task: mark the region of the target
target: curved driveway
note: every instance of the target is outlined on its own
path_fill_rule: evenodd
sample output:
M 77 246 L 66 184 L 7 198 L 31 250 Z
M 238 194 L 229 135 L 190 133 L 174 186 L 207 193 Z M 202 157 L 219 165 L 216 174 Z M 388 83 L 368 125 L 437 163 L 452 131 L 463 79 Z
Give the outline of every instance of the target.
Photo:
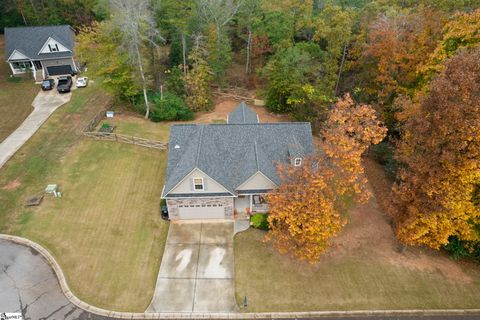
M 70 101 L 71 93 L 60 94 L 55 90 L 48 91 L 40 91 L 37 95 L 32 103 L 34 109 L 30 114 L 16 130 L 7 137 L 4 141 L 0 143 L 0 168 L 6 163 L 41 126 L 57 108 Z

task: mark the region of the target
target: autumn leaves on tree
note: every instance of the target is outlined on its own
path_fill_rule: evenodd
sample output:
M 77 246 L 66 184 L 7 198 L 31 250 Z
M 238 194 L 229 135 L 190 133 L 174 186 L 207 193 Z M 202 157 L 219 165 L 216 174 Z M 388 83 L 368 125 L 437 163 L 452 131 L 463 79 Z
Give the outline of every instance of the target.
M 347 95 L 337 102 L 329 114 L 323 134 L 324 141 L 318 154 L 304 161 L 303 165 L 297 167 L 285 164 L 279 164 L 279 173 L 282 182 L 278 189 L 267 195 L 270 208 L 270 214 L 268 219 L 271 229 L 266 238 L 273 243 L 274 247 L 282 253 L 291 253 L 298 258 L 312 263 L 317 261 L 322 253 L 328 248 L 330 238 L 338 233 L 347 222 L 341 211 L 346 208 L 345 199 L 350 198 L 360 201 L 365 201 L 370 197 L 366 187 L 366 179 L 363 175 L 363 168 L 361 164 L 361 156 L 371 144 L 379 143 L 386 136 L 386 130 L 377 118 L 372 107 L 368 105 L 358 105 Z
M 475 196 L 480 182 L 480 48 L 472 52 L 462 52 L 446 63 L 444 72 L 431 83 L 428 95 L 422 97 L 418 107 L 411 103 L 408 107 L 416 109 L 418 113 L 408 119 L 404 126 L 403 138 L 399 146 L 397 154 L 398 160 L 405 164 L 399 175 L 400 182 L 393 189 L 391 210 L 396 218 L 398 239 L 409 245 L 424 245 L 437 249 L 447 244 L 450 236 L 455 236 L 462 240 L 478 240 L 478 235 L 475 230 L 475 224 L 480 224 L 480 207 L 475 202 Z

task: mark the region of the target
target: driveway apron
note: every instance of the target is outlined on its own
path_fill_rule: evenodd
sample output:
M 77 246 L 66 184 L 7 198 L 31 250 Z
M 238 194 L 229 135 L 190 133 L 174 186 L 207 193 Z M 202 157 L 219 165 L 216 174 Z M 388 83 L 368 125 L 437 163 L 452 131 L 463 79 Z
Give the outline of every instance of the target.
M 231 312 L 235 309 L 234 288 L 233 223 L 229 222 L 172 222 L 170 226 L 166 244 L 153 299 L 146 312 Z

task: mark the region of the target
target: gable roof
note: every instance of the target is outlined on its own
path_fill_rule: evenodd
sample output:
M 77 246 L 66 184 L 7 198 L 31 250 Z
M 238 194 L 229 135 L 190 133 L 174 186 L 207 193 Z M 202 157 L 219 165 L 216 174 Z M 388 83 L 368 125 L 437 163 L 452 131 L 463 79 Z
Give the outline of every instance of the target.
M 259 171 L 276 184 L 280 184 L 276 164 L 280 161 L 286 163 L 289 159 L 289 144 L 301 145 L 304 154 L 312 153 L 314 149 L 310 123 L 292 122 L 294 123 L 204 124 L 178 124 L 171 127 L 166 179 L 164 192 L 165 196 L 188 174 L 196 167 L 232 192 L 254 174 Z
M 8 60 L 12 53 L 16 50 L 22 54 L 33 60 L 51 59 L 60 58 L 67 58 L 73 56 L 74 42 L 74 33 L 72 28 L 67 25 L 60 25 L 58 26 L 45 26 L 5 28 L 4 32 L 5 36 L 5 59 Z M 70 52 L 40 53 L 40 51 L 50 37 L 67 48 Z
M 242 124 L 255 123 L 259 123 L 258 115 L 249 107 L 244 103 L 246 102 L 242 102 L 235 108 L 236 109 L 228 114 L 227 123 L 230 124 Z

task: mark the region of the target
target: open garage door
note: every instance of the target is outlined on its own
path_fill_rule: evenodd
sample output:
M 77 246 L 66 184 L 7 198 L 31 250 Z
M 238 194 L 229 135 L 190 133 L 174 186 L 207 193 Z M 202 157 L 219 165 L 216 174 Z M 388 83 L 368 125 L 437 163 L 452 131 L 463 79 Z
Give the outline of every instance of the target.
M 187 220 L 198 219 L 225 219 L 224 207 L 220 206 L 204 206 L 206 207 L 200 206 L 199 207 L 193 206 L 178 206 L 179 214 L 179 218 Z
M 50 76 L 65 75 L 72 74 L 72 67 L 69 65 L 60 65 L 58 66 L 53 66 L 47 67 L 47 71 Z

